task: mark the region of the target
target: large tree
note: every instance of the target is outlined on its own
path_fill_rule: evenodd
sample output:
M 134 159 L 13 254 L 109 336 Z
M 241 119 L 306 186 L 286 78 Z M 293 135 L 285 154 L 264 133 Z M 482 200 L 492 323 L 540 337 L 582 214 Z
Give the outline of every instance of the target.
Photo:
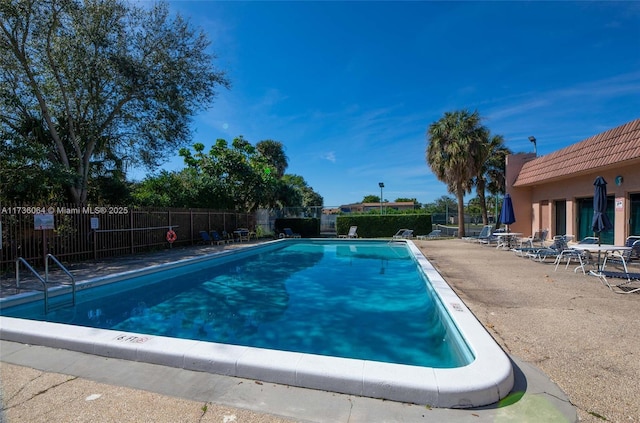
M 277 207 L 302 207 L 322 205 L 322 198 L 309 187 L 301 176 L 285 174 L 288 163 L 283 144 L 273 140 L 260 141 L 255 146 L 239 135 L 230 145 L 223 139 L 218 139 L 208 152 L 204 152 L 205 146 L 201 143 L 196 143 L 193 147 L 194 152 L 186 148 L 180 149 L 180 155 L 184 158 L 187 168 L 182 173 L 189 172 L 190 179 L 204 189 L 198 196 L 214 198 L 217 207 L 232 208 L 240 210 L 254 210 L 260 207 L 266 208 Z
M 85 203 L 88 198 L 90 180 L 96 164 L 120 172 L 133 163 L 154 166 L 190 140 L 190 119 L 211 104 L 217 87 L 230 85 L 224 73 L 214 68 L 207 37 L 179 16 L 171 17 L 166 3 L 159 3 L 150 8 L 141 8 L 126 0 L 2 0 L 0 7 L 0 132 L 11 148 L 37 143 L 44 147 L 46 163 L 40 165 L 41 170 L 50 168 L 67 176 L 58 179 L 67 190 L 69 199 L 77 203 Z M 29 165 L 36 165 L 38 160 L 28 159 Z
M 428 126 L 427 139 L 426 160 L 436 177 L 447 185 L 449 192 L 456 195 L 458 212 L 458 236 L 462 238 L 465 234 L 464 217 L 464 194 L 471 192 L 473 177 L 477 175 L 479 163 L 478 157 L 481 153 L 483 137 L 487 130 L 481 123 L 481 119 L 477 110 L 472 113 L 466 110 L 451 112 L 446 112 L 442 118 Z
M 290 199 L 282 197 L 281 200 L 282 204 L 292 207 L 301 207 L 305 208 L 316 207 L 322 207 L 324 200 L 322 196 L 313 190 L 302 176 L 294 174 L 285 174 L 281 180 L 283 184 L 287 187 L 285 191 L 294 193 L 294 198 L 299 198 L 299 202 L 296 203 Z
M 428 203 L 424 205 L 425 210 L 429 213 L 436 213 L 447 214 L 448 210 L 452 210 L 457 209 L 456 202 L 455 198 L 447 195 L 443 195 L 437 199 L 432 203 Z

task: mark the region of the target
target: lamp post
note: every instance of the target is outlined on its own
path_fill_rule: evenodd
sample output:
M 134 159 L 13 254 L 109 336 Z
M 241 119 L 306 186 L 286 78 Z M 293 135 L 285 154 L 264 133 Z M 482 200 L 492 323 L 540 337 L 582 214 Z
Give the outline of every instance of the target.
M 533 136 L 529 136 L 528 139 L 533 143 L 534 149 L 534 153 L 537 157 L 537 149 L 536 138 Z
M 380 213 L 382 216 L 383 212 L 383 192 L 384 184 L 383 182 L 379 182 L 379 186 L 381 191 L 380 202 Z

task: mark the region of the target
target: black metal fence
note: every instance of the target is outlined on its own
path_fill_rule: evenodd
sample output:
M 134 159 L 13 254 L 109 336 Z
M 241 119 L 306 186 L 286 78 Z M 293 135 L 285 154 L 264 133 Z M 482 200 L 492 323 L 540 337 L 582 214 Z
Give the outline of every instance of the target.
M 92 206 L 58 205 L 41 207 L 14 205 L 0 205 L 0 270 L 4 271 L 15 266 L 16 259 L 20 256 L 35 266 L 42 266 L 45 254 L 52 254 L 62 261 L 70 262 L 109 257 L 195 244 L 202 241 L 199 232 L 215 230 L 231 232 L 239 227 L 255 228 L 255 214 L 203 209 L 153 208 L 134 208 L 123 206 Z M 175 241 L 170 243 L 167 236 L 169 229 L 175 232 Z

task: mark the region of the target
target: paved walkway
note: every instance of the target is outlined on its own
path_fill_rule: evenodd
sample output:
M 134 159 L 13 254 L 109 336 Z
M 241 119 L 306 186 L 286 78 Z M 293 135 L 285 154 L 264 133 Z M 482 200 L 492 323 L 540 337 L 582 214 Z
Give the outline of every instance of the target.
M 593 278 L 563 270 L 554 273 L 552 266 L 517 257 L 511 253 L 457 240 L 415 241 L 479 319 L 515 361 L 517 382 L 513 395 L 498 405 L 470 410 L 445 410 L 291 387 L 157 366 L 3 341 L 0 345 L 3 406 L 3 421 L 180 422 L 279 422 L 283 421 L 344 422 L 398 421 L 503 422 L 576 421 L 576 409 L 581 421 L 640 422 L 639 360 L 640 326 L 636 317 L 640 295 L 616 295 Z M 197 255 L 224 247 L 203 247 L 179 249 L 121 260 L 106 260 L 76 267 L 72 271 L 79 277 L 108 273 Z M 553 382 L 557 383 L 568 396 L 558 389 Z

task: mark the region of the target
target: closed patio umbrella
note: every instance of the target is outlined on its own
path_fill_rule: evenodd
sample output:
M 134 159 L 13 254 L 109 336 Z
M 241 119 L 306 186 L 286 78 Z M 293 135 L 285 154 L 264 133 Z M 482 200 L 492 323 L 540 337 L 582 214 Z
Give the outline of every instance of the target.
M 606 213 L 607 205 L 607 183 L 602 176 L 598 176 L 594 182 L 595 189 L 594 190 L 594 200 L 593 204 L 594 212 L 592 224 L 592 228 L 594 235 L 597 234 L 598 241 L 598 245 L 601 246 L 601 232 L 610 231 L 613 227 Z M 598 270 L 601 270 L 600 265 L 600 251 L 598 251 Z
M 511 195 L 507 193 L 504 198 L 499 218 L 500 223 L 506 225 L 506 230 L 508 234 L 509 231 L 509 225 L 516 221 L 512 201 L 510 196 Z M 510 249 L 510 237 L 507 237 L 508 241 L 508 245 Z
M 594 198 L 593 206 L 594 212 L 592 224 L 592 229 L 595 235 L 597 233 L 598 241 L 599 246 L 601 242 L 601 238 L 600 236 L 601 232 L 605 232 L 611 230 L 613 226 L 606 213 L 607 209 L 607 183 L 602 176 L 598 176 L 594 182 L 595 189 L 594 190 Z

